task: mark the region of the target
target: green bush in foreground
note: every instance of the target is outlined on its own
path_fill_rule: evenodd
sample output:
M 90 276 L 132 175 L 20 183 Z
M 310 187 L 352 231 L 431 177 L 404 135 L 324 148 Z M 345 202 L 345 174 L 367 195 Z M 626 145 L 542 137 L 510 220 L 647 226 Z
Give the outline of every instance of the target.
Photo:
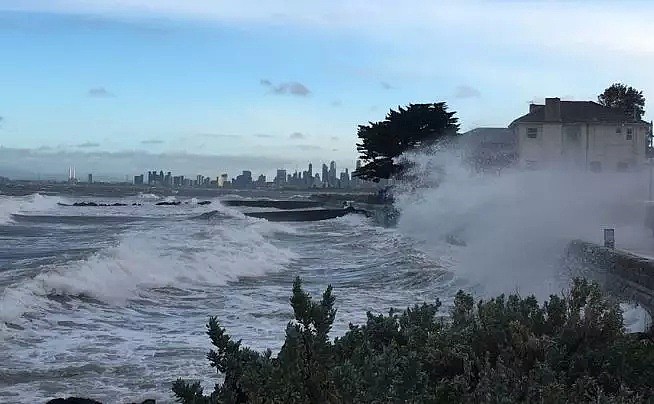
M 336 314 L 331 286 L 327 288 L 319 302 L 312 301 L 296 278 L 290 302 L 296 318 L 287 325 L 285 342 L 276 359 L 269 350 L 262 354 L 241 346 L 241 342 L 232 340 L 214 317 L 210 318 L 207 332 L 215 348 L 207 354 L 211 365 L 224 375 L 224 383 L 216 385 L 211 395 L 205 397 L 199 383 L 190 384 L 182 380 L 174 382 L 173 390 L 179 401 L 185 403 L 332 403 L 365 402 L 373 403 L 406 402 L 534 403 L 585 402 L 603 403 L 614 402 L 628 403 L 645 402 L 654 395 L 654 346 L 625 333 L 620 308 L 603 297 L 598 285 L 582 280 L 575 280 L 567 296 L 553 296 L 541 306 L 534 297 L 503 296 L 475 303 L 472 296 L 459 291 L 449 317 L 437 316 L 442 303 L 417 305 L 401 313 L 391 310 L 387 316 L 368 313 L 366 324 L 354 326 L 342 337 L 331 342 L 328 335 Z

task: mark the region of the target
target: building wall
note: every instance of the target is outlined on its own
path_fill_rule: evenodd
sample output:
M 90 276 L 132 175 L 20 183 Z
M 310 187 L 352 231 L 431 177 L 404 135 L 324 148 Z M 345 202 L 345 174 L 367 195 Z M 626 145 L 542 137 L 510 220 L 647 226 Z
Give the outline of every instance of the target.
M 537 123 L 533 124 L 521 123 L 512 128 L 518 133 L 518 150 L 520 166 L 527 168 L 544 168 L 552 166 L 562 166 L 615 171 L 619 169 L 635 169 L 642 165 L 646 160 L 645 156 L 648 128 L 646 124 L 627 124 L 623 125 L 594 123 L 590 124 L 583 123 L 575 124 L 547 123 Z M 536 138 L 529 138 L 528 133 L 529 128 L 535 128 L 537 132 Z M 631 129 L 631 139 L 628 138 L 628 129 Z M 615 132 L 620 127 L 620 133 Z
M 632 169 L 637 168 L 645 162 L 647 135 L 648 129 L 646 125 L 631 124 L 619 125 L 588 125 L 589 134 L 588 157 L 589 165 L 594 162 L 600 162 L 602 170 L 607 170 L 614 171 L 620 169 Z M 631 139 L 629 139 L 628 129 L 632 129 Z M 620 133 L 616 132 L 619 128 Z
M 521 166 L 532 168 L 543 168 L 553 164 L 559 164 L 562 157 L 562 139 L 561 124 L 543 123 L 537 124 L 521 124 L 517 125 L 516 130 L 518 130 L 518 147 L 519 159 Z M 536 138 L 529 138 L 528 131 L 536 129 Z

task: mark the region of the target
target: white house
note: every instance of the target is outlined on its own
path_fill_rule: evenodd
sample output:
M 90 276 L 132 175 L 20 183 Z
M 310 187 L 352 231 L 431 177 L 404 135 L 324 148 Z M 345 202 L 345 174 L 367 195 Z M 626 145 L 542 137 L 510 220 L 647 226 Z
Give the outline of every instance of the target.
M 518 161 L 521 167 L 532 168 L 559 166 L 574 167 L 596 171 L 606 170 L 615 171 L 638 169 L 645 162 L 648 138 L 651 128 L 650 123 L 640 120 L 628 119 L 623 112 L 589 101 L 562 101 L 558 98 L 547 98 L 544 105 L 530 104 L 529 113 L 513 121 L 508 127 L 515 132 L 518 142 Z

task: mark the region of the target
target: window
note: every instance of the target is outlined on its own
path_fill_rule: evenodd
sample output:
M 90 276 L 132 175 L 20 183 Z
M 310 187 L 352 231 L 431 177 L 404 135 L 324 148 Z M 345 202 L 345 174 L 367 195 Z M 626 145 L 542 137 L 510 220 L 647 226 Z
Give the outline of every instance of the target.
M 627 128 L 626 131 L 626 140 L 632 140 L 633 138 L 633 129 L 631 128 Z
M 537 138 L 538 132 L 538 128 L 537 128 L 529 127 L 531 128 L 527 128 L 527 137 L 533 139 Z
M 631 140 L 633 139 L 633 135 L 631 134 L 627 134 L 626 136 L 626 140 Z
M 526 168 L 529 169 L 536 169 L 537 162 L 536 161 L 528 160 L 525 163 Z
M 621 134 L 622 132 L 622 131 L 621 127 L 617 127 L 616 130 L 616 134 Z

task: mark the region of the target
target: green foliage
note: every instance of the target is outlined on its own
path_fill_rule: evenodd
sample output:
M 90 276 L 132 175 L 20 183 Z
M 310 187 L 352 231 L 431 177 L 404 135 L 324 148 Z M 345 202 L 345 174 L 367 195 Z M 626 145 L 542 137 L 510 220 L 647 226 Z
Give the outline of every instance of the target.
M 603 105 L 624 111 L 627 120 L 640 120 L 644 112 L 645 99 L 641 91 L 636 90 L 634 88 L 621 83 L 614 83 L 598 96 L 598 102 Z
M 654 346 L 642 342 L 625 333 L 619 308 L 603 297 L 598 285 L 577 279 L 566 296 L 553 296 L 541 306 L 533 296 L 525 298 L 516 295 L 475 302 L 472 296 L 461 291 L 457 293 L 448 317 L 440 313 L 441 303 L 417 305 L 400 312 L 391 309 L 387 315 L 368 314 L 364 325 L 350 325 L 349 331 L 332 342 L 328 335 L 336 314 L 331 285 L 318 303 L 313 301 L 296 278 L 290 301 L 295 317 L 286 327 L 286 340 L 276 359 L 269 350 L 262 354 L 254 352 L 233 341 L 213 317 L 209 321 L 207 333 L 216 349 L 208 354 L 209 362 L 225 377 L 210 396 L 204 396 L 199 383 L 191 384 L 178 379 L 172 388 L 179 401 L 185 403 L 384 403 L 388 402 L 481 403 L 557 403 L 561 402 L 626 403 L 646 402 L 654 393 Z
M 452 135 L 456 135 L 459 127 L 455 112 L 449 112 L 445 103 L 417 104 L 411 104 L 407 107 L 398 107 L 397 111 L 391 109 L 382 122 L 371 122 L 367 125 L 359 125 L 357 133 L 360 140 L 357 147 L 364 164 L 353 175 L 369 180 L 378 181 L 383 178 L 389 178 L 400 175 L 408 168 L 408 162 L 400 162 L 396 159 L 405 152 L 432 145 L 439 140 Z

